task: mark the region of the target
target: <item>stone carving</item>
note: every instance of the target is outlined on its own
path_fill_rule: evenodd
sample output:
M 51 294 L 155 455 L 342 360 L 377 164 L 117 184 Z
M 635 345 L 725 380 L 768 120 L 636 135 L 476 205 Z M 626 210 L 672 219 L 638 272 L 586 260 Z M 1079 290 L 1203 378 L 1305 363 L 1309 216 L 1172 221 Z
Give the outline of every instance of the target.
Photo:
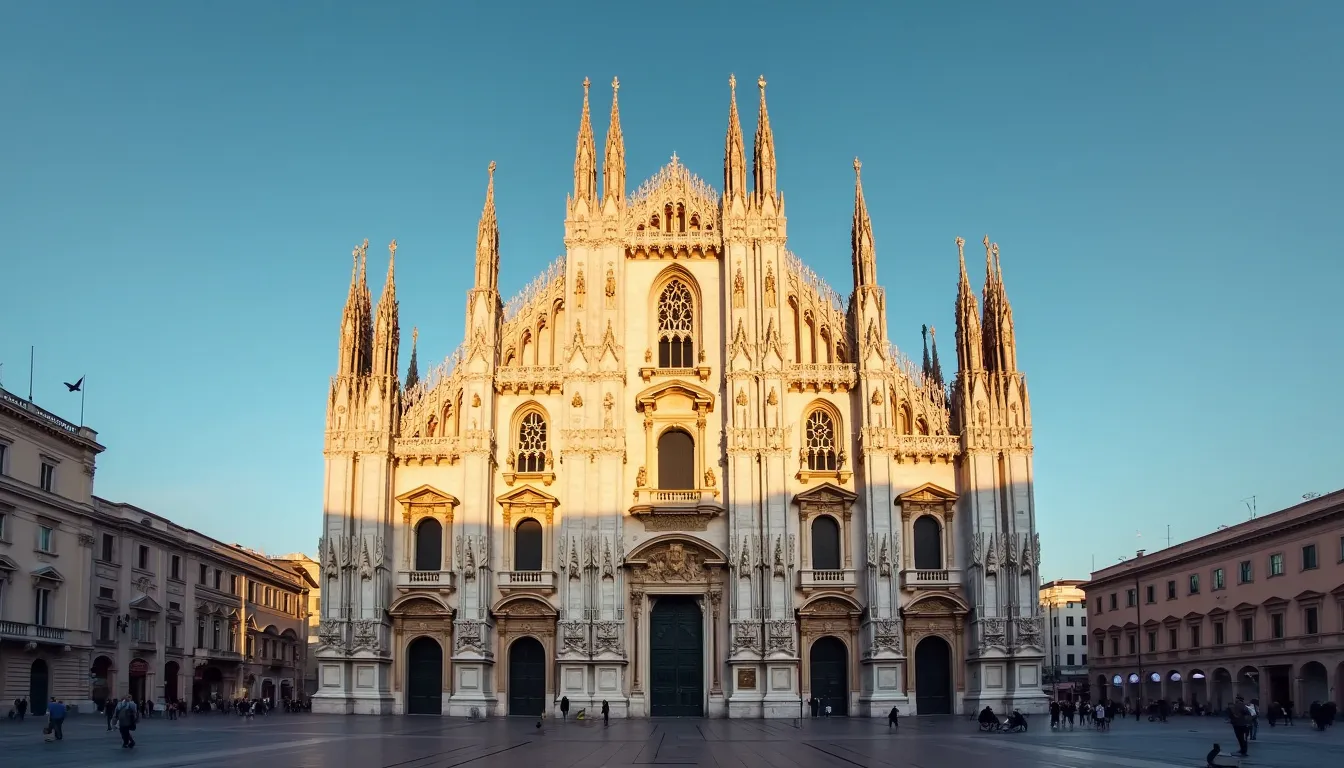
M 987 541 L 985 554 L 984 567 L 987 574 L 993 574 L 997 573 L 998 561 L 996 538 L 995 534 L 991 532 Z
M 740 553 L 739 574 L 741 578 L 750 578 L 751 563 L 750 556 L 751 549 L 749 537 L 744 536 L 742 547 Z
M 650 532 L 669 531 L 703 531 L 707 529 L 709 516 L 690 513 L 686 514 L 676 513 L 658 513 L 650 515 L 643 516 L 642 520 L 645 530 Z
M 641 465 L 638 469 L 636 477 L 636 488 L 645 488 L 647 485 L 647 472 L 645 467 Z
M 1042 648 L 1042 624 L 1041 617 L 1022 617 L 1015 620 L 1016 625 L 1015 632 L 1019 647 L 1025 646 L 1037 648 Z
M 604 652 L 621 653 L 621 623 L 612 621 L 601 621 L 596 624 L 596 630 L 595 651 Z
M 645 569 L 646 577 L 649 581 L 683 581 L 687 582 L 703 580 L 704 576 L 703 558 L 698 552 L 688 551 L 682 543 L 672 542 L 659 550 L 648 555 Z
M 92 548 L 95 542 L 94 537 L 90 534 L 82 533 L 78 535 L 78 540 L 80 545 L 86 548 Z
M 892 566 L 888 551 L 888 537 L 884 535 L 882 539 L 878 562 L 879 575 L 883 577 L 890 577 L 892 574 Z
M 704 477 L 705 487 L 711 489 L 715 487 L 716 481 L 715 473 L 712 468 L 706 470 Z
M 875 406 L 880 406 L 884 403 L 882 393 L 880 389 L 874 389 L 871 399 L 871 404 Z
M 455 634 L 455 640 L 456 652 L 475 651 L 479 652 L 483 651 L 482 629 L 482 622 L 471 620 L 465 620 L 457 623 Z
M 477 408 L 481 407 L 481 399 L 478 393 L 473 393 L 472 400 L 471 404 L 473 408 Z
M 971 567 L 982 567 L 982 555 L 984 536 L 983 532 L 975 532 L 972 537 L 970 549 L 971 563 Z
M 789 534 L 787 538 L 787 558 L 786 560 L 788 567 L 792 568 L 796 566 L 795 553 L 795 534 Z
M 561 622 L 562 652 L 568 652 L 587 653 L 587 636 L 585 624 L 580 621 Z
M 610 543 L 610 539 L 604 539 L 604 544 L 602 572 L 605 578 L 614 578 L 614 568 L 612 560 L 612 555 Z
M 579 265 L 576 276 L 574 292 L 575 298 L 575 305 L 577 309 L 583 309 L 586 292 L 586 283 L 583 268 Z
M 372 579 L 373 575 L 372 560 L 369 552 L 368 541 L 364 539 L 361 546 L 360 575 L 361 579 L 367 581 Z
M 999 539 L 999 543 L 1001 551 L 1000 554 L 1003 564 L 1010 567 L 1017 565 L 1017 553 L 1012 534 L 1004 533 Z
M 997 647 L 1002 648 L 1006 646 L 1006 636 L 1004 619 L 995 617 L 981 619 L 980 623 L 982 628 L 983 644 L 987 647 Z
M 768 624 L 768 639 L 767 652 L 779 652 L 792 654 L 794 650 L 794 622 L 790 620 L 770 620 Z
M 734 623 L 732 649 L 733 653 L 744 651 L 756 653 L 760 653 L 760 645 L 759 626 L 753 623 L 743 623 Z
M 776 307 L 777 300 L 776 289 L 776 282 L 772 266 L 768 261 L 764 282 L 764 305 L 767 309 Z
M 748 403 L 748 397 L 743 389 L 740 388 L 735 400 L 736 404 L 739 406 L 745 407 Z
M 732 299 L 734 308 L 741 308 L 745 306 L 745 298 L 744 293 L 745 283 L 745 279 L 743 274 L 741 261 L 739 260 L 736 273 L 733 282 L 733 297 Z
M 379 650 L 379 641 L 378 634 L 379 622 L 371 619 L 361 619 L 353 621 L 354 633 L 352 650 L 366 649 L 375 651 Z
M 866 563 L 871 568 L 877 568 L 877 551 L 876 540 L 877 538 L 875 534 L 869 534 L 868 538 Z
M 583 404 L 583 400 L 580 394 L 576 392 L 573 397 L 571 401 L 571 406 L 577 409 L 582 408 Z
M 616 279 L 614 274 L 614 270 L 610 262 L 607 268 L 604 287 L 606 308 L 615 308 L 616 284 Z
M 898 654 L 902 652 L 902 639 L 898 620 L 891 618 L 874 620 L 874 651 L 889 651 Z
M 776 577 L 785 578 L 786 574 L 783 558 L 782 540 L 781 537 L 776 537 L 773 558 L 773 572 Z
M 340 621 L 331 619 L 321 621 L 319 628 L 319 640 L 322 644 L 335 646 L 340 644 L 341 634 Z
M 571 538 L 571 544 L 569 564 L 569 575 L 571 579 L 576 579 L 580 578 L 580 564 L 577 546 L 577 542 L 575 538 Z
M 1023 542 L 1020 560 L 1023 571 L 1032 571 L 1034 565 L 1032 543 L 1030 536 L 1023 533 L 1022 538 Z
M 475 559 L 471 536 L 466 537 L 464 563 L 464 579 L 468 581 L 474 580 L 476 575 L 476 568 Z
M 1032 554 L 1033 564 L 1039 567 L 1041 560 L 1040 536 L 1037 532 L 1032 535 Z
M 767 398 L 767 404 L 773 406 L 778 405 L 778 397 L 775 388 L 772 387 L 769 391 Z

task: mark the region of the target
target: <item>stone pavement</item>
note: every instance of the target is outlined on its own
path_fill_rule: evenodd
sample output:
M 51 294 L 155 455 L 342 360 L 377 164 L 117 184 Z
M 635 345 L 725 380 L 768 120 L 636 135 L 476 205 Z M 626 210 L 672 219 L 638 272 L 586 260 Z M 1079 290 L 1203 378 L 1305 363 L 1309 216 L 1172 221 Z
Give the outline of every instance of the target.
M 75 715 L 66 722 L 64 742 L 43 743 L 40 720 L 0 721 L 0 765 L 27 768 L 81 768 L 112 765 L 142 768 L 189 766 L 256 768 L 491 768 L 616 768 L 620 766 L 731 766 L 735 768 L 784 768 L 910 766 L 917 768 L 1093 768 L 1171 768 L 1175 766 L 1203 766 L 1203 756 L 1215 739 L 1229 750 L 1236 744 L 1229 727 L 1219 719 L 1179 717 L 1167 724 L 1118 722 L 1110 734 L 1086 730 L 1051 732 L 1045 719 L 1033 716 L 1029 734 L 982 734 L 965 718 L 905 718 L 897 732 L 889 732 L 884 721 L 840 718 L 796 721 L 734 720 L 624 720 L 604 728 L 599 720 L 561 723 L 549 720 L 539 733 L 533 720 L 504 718 L 478 722 L 424 717 L 356 717 L 274 714 L 247 722 L 233 715 L 194 715 L 175 722 L 158 719 L 140 722 L 135 750 L 122 750 L 116 731 L 108 733 L 101 718 Z M 1293 728 L 1262 728 L 1245 767 L 1313 768 L 1344 765 L 1344 724 L 1322 734 L 1301 723 Z

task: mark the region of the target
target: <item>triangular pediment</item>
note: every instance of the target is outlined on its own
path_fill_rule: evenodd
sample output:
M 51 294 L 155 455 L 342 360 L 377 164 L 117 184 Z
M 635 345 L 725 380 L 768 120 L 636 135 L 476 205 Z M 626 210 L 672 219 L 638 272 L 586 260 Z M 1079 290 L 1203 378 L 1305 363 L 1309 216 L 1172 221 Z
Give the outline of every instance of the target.
M 502 505 L 518 505 L 559 506 L 559 500 L 555 497 L 530 485 L 524 485 L 497 497 L 497 501 Z
M 655 235 L 670 229 L 678 233 L 702 232 L 710 237 L 718 227 L 721 207 L 718 193 L 706 182 L 690 172 L 674 153 L 669 163 L 640 185 L 630 196 L 627 202 L 628 231 L 632 233 L 647 233 Z M 669 224 L 667 213 L 672 208 L 674 220 Z
M 841 503 L 848 504 L 852 503 L 857 499 L 857 495 L 841 487 L 831 483 L 822 483 L 816 487 L 795 495 L 793 499 L 796 503 L 805 504 L 820 504 Z
M 63 583 L 66 579 L 53 567 L 49 565 L 35 569 L 32 573 L 33 578 L 58 583 Z
M 1173 615 L 1168 615 L 1163 619 L 1163 623 L 1170 624 L 1174 624 L 1179 623 L 1180 619 Z
M 1233 610 L 1239 613 L 1246 612 L 1253 612 L 1257 610 L 1258 606 L 1246 602 L 1242 602 L 1236 606 Z
M 19 569 L 15 561 L 4 555 L 0 554 L 0 570 L 11 571 L 17 571 Z
M 1200 620 L 1205 616 L 1197 612 L 1191 611 L 1186 614 L 1183 618 L 1187 621 L 1193 621 Z
M 956 493 L 933 483 L 926 483 L 897 496 L 900 502 L 927 503 L 939 503 L 955 501 L 958 497 Z
M 396 500 L 404 505 L 419 505 L 423 506 L 447 504 L 454 507 L 460 503 L 457 498 L 426 484 L 398 496 Z
M 130 602 L 128 606 L 132 609 L 148 612 L 158 613 L 162 611 L 161 607 L 153 598 L 148 595 L 141 595 Z
M 1302 592 L 1295 596 L 1294 600 L 1298 602 L 1308 602 L 1320 600 L 1325 596 L 1321 593 L 1310 589 Z
M 1262 602 L 1265 607 L 1279 607 L 1285 605 L 1289 602 L 1286 598 L 1276 596 L 1267 599 Z
M 1143 623 L 1145 627 L 1155 627 L 1159 626 L 1160 622 L 1155 619 L 1149 619 Z
M 1219 607 L 1210 610 L 1207 615 L 1211 618 L 1216 618 L 1225 616 L 1228 612 L 1226 609 Z

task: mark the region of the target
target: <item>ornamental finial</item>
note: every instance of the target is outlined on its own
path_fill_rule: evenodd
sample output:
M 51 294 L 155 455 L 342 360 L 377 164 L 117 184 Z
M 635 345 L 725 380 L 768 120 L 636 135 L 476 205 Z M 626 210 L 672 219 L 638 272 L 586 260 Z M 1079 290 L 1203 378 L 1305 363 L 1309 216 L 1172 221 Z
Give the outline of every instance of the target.
M 397 249 L 397 242 L 394 238 L 388 246 L 390 255 L 391 258 L 395 258 L 395 254 Z
M 619 85 L 619 80 L 617 77 L 613 77 L 612 86 L 614 92 L 618 92 L 620 84 Z
M 413 331 L 412 335 L 413 341 L 413 347 L 418 341 L 418 327 L 413 327 Z
M 862 164 L 858 157 L 854 157 L 853 166 L 857 177 L 860 173 Z
M 730 90 L 735 94 L 736 81 L 735 74 L 730 74 L 729 82 L 730 86 Z
M 493 174 L 496 169 L 496 162 L 492 160 L 488 165 L 488 173 L 492 181 Z
M 585 77 L 582 84 L 586 92 L 590 88 L 591 82 L 589 78 Z
M 757 82 L 760 89 L 763 92 L 766 86 L 767 82 L 762 73 L 759 77 Z

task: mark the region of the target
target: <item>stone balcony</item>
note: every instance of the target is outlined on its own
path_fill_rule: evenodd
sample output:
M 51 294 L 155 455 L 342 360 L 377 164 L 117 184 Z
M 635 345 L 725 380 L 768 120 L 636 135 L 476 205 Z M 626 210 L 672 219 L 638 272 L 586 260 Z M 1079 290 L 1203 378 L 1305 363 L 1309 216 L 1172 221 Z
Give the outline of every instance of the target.
M 844 569 L 803 569 L 799 571 L 799 586 L 806 593 L 815 590 L 827 589 L 832 590 L 839 589 L 850 593 L 856 589 L 856 570 L 851 568 Z
M 67 630 L 63 628 L 44 626 L 11 621 L 0 621 L 0 639 L 33 642 L 40 644 L 65 644 L 67 640 Z
M 552 571 L 498 571 L 496 587 L 502 592 L 507 592 L 523 590 L 533 592 L 553 593 L 556 588 L 556 574 Z
M 907 569 L 900 572 L 902 588 L 908 591 L 912 591 L 920 589 L 937 589 L 958 588 L 962 587 L 962 575 L 959 569 Z
M 857 377 L 855 365 L 844 363 L 799 363 L 786 365 L 784 373 L 785 382 L 790 391 L 799 392 L 847 392 L 855 385 Z
M 441 570 L 417 571 L 403 571 L 397 571 L 395 586 L 399 592 L 404 593 L 415 590 L 438 591 L 446 594 L 455 590 L 456 582 L 456 573 L 452 571 Z
M 631 515 L 640 517 L 648 530 L 705 530 L 709 520 L 724 511 L 717 489 L 693 489 L 679 490 L 640 488 L 633 492 L 634 502 L 629 511 Z

